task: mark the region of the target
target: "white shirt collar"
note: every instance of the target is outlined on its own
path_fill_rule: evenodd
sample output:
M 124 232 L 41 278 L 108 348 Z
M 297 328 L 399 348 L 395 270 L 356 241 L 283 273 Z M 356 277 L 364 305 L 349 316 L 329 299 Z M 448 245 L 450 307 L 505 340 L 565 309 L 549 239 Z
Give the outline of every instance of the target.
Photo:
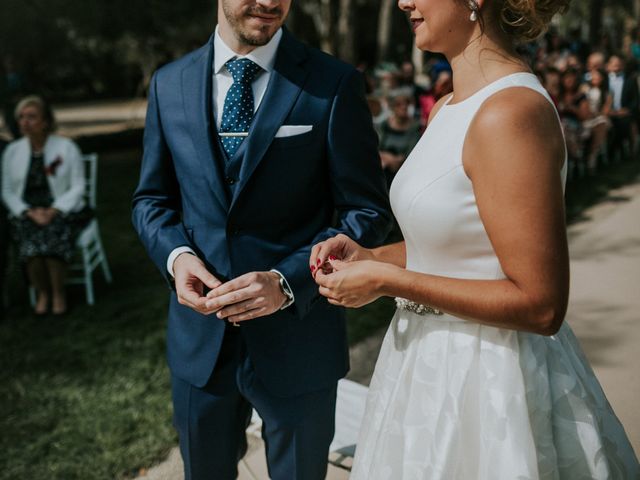
M 225 43 L 219 34 L 219 28 L 217 25 L 214 36 L 214 74 L 219 74 L 226 63 L 236 57 L 241 58 L 248 58 L 261 67 L 265 71 L 270 73 L 273 69 L 275 62 L 276 55 L 279 44 L 283 34 L 282 29 L 279 29 L 269 42 L 265 45 L 257 47 L 251 52 L 245 56 L 237 54 Z

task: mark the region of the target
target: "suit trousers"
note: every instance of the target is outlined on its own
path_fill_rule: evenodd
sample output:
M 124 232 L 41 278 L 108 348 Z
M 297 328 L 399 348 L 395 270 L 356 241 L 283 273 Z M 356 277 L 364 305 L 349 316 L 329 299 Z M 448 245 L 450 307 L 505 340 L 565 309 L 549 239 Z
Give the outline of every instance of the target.
M 178 432 L 186 480 L 236 480 L 238 473 L 237 464 L 247 451 L 246 431 L 254 407 L 263 419 L 262 435 L 265 445 L 269 477 L 274 480 L 324 480 L 327 470 L 328 450 L 334 434 L 337 384 L 330 388 L 292 397 L 279 397 L 272 395 L 256 376 L 239 328 L 227 326 L 221 351 L 214 370 L 207 384 L 201 389 L 172 375 L 172 390 L 174 409 L 174 424 Z

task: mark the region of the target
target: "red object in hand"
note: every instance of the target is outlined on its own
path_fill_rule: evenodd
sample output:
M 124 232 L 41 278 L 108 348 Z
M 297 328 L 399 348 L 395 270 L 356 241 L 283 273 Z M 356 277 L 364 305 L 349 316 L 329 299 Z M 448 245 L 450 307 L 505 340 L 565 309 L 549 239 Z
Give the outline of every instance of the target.
M 62 158 L 59 156 L 53 160 L 53 162 L 46 167 L 45 170 L 46 175 L 50 176 L 54 176 L 55 175 L 57 170 L 63 162 Z

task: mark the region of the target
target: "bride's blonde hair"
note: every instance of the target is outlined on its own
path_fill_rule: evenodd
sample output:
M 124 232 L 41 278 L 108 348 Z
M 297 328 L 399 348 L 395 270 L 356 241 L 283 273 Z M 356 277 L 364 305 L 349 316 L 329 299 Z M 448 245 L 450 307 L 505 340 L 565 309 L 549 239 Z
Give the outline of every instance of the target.
M 500 0 L 496 3 L 497 17 L 498 23 L 503 31 L 516 43 L 525 43 L 534 40 L 546 31 L 553 17 L 559 13 L 565 13 L 569 6 L 570 0 Z

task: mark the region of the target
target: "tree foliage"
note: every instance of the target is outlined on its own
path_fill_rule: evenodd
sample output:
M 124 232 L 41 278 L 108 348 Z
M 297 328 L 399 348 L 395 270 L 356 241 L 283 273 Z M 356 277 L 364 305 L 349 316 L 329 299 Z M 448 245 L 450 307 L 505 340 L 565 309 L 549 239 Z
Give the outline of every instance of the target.
M 0 0 L 0 70 L 17 70 L 26 81 L 26 90 L 39 92 L 58 100 L 70 99 L 140 95 L 144 93 L 151 74 L 158 66 L 191 50 L 204 43 L 211 33 L 216 22 L 217 0 Z M 288 25 L 295 35 L 309 43 L 353 63 L 364 62 L 371 65 L 381 61 L 393 60 L 398 61 L 411 58 L 412 38 L 406 17 L 396 6 L 396 0 L 293 0 Z M 627 12 L 638 8 L 638 0 L 574 0 L 570 22 L 591 26 L 591 40 L 600 38 L 605 4 L 617 5 Z

